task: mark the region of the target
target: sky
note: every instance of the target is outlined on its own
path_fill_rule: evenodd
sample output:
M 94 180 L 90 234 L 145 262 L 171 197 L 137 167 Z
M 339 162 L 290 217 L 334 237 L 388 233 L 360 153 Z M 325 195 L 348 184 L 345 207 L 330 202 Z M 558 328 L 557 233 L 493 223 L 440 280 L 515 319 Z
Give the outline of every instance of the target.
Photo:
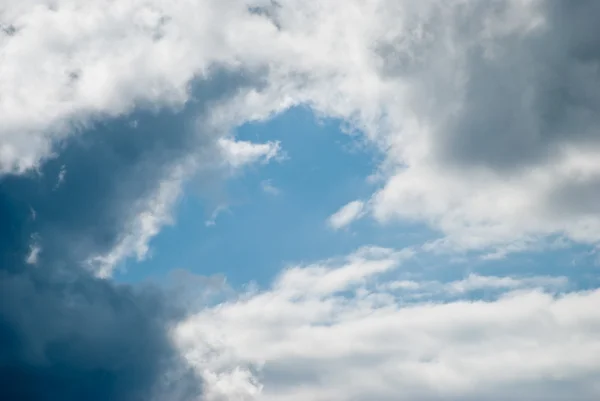
M 302 0 L 193 0 L 182 2 L 155 0 L 6 0 L 0 7 L 0 350 L 0 399 L 27 401 L 109 400 L 121 401 L 398 401 L 596 400 L 600 395 L 600 206 L 600 27 L 600 3 L 593 0 Z

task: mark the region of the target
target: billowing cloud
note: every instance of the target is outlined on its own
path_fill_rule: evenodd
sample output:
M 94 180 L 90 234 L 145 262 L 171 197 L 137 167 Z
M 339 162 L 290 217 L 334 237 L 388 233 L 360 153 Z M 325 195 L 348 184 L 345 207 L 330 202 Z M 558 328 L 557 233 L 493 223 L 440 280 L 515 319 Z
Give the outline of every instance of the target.
M 0 47 L 2 51 L 0 112 L 4 122 L 1 132 L 0 171 L 24 171 L 50 156 L 54 142 L 76 133 L 81 126 L 100 119 L 124 116 L 143 106 L 179 107 L 189 99 L 191 82 L 211 75 L 215 67 L 253 71 L 266 66 L 251 60 L 261 55 L 250 46 L 255 40 L 276 30 L 270 21 L 249 11 L 246 2 L 234 0 L 225 2 L 206 0 L 177 5 L 159 0 L 143 1 L 131 0 L 114 7 L 102 0 L 78 4 L 69 0 L 49 1 L 11 1 L 3 5 L 0 17 Z
M 226 1 L 200 0 L 177 5 L 159 0 L 126 2 L 118 7 L 106 7 L 104 1 L 91 1 L 79 6 L 67 0 L 32 6 L 31 2 L 9 1 L 0 21 L 5 28 L 0 44 L 3 48 L 1 113 L 5 115 L 0 156 L 4 170 L 22 171 L 48 156 L 54 142 L 77 131 L 76 127 L 102 117 L 124 115 L 142 104 L 179 105 L 189 98 L 188 84 L 199 77 L 206 77 L 215 66 L 244 69 L 262 76 L 262 85 L 216 104 L 209 119 L 216 129 L 270 116 L 293 105 L 307 104 L 320 114 L 344 119 L 377 145 L 386 156 L 381 169 L 385 182 L 372 198 L 372 214 L 378 221 L 417 220 L 439 230 L 453 248 L 467 249 L 493 247 L 524 248 L 551 233 L 594 244 L 600 239 L 596 202 L 598 175 L 598 66 L 596 17 L 600 12 L 596 1 L 541 0 L 389 1 L 347 1 L 342 8 L 337 1 Z
M 183 322 L 176 331 L 176 338 L 189 362 L 206 379 L 206 400 L 409 400 L 413 401 L 446 400 L 594 400 L 600 393 L 596 379 L 600 372 L 597 360 L 600 315 L 595 307 L 600 297 L 600 292 L 565 292 L 565 278 L 539 277 L 535 278 L 470 276 L 460 281 L 438 284 L 447 294 L 433 296 L 428 290 L 432 284 L 415 282 L 411 285 L 379 285 L 413 253 L 378 249 L 365 249 L 343 260 L 334 260 L 286 269 L 268 288 L 243 294 L 219 305 L 205 309 Z M 469 299 L 469 294 L 482 290 L 499 290 L 485 301 Z
M 408 146 L 414 148 L 406 154 L 407 166 L 395 173 L 374 199 L 375 217 L 384 221 L 394 217 L 423 220 L 453 237 L 454 244 L 469 248 L 518 242 L 527 243 L 550 233 L 557 233 L 579 241 L 597 242 L 599 233 L 596 213 L 589 203 L 594 197 L 598 172 L 596 133 L 600 127 L 596 111 L 600 105 L 596 95 L 599 82 L 595 69 L 600 59 L 595 51 L 597 28 L 588 17 L 599 14 L 596 2 L 543 1 L 539 2 L 488 2 L 488 6 L 473 8 L 470 23 L 461 27 L 460 15 L 445 22 L 454 47 L 445 45 L 426 53 L 431 58 L 429 66 L 408 81 L 422 100 L 430 99 L 430 107 L 413 113 L 421 136 Z M 427 76 L 435 80 L 436 86 L 429 86 Z M 519 11 L 526 4 L 528 9 Z

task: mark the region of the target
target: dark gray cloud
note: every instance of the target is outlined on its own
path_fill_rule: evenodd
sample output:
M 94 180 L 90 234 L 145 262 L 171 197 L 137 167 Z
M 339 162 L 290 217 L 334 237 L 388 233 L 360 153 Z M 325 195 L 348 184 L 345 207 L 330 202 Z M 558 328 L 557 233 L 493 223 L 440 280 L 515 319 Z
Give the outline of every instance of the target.
M 4 400 L 148 400 L 165 391 L 173 384 L 191 396 L 199 392 L 199 385 L 190 373 L 186 373 L 176 351 L 170 343 L 167 333 L 168 322 L 175 317 L 159 294 L 153 290 L 114 285 L 79 271 L 55 272 L 52 266 L 43 265 L 28 271 L 12 272 L 0 271 L 0 375 L 1 379 L 0 398 Z M 167 383 L 164 375 L 171 372 L 181 374 L 178 383 Z
M 388 38 L 377 47 L 379 63 L 385 76 L 399 83 L 401 106 L 408 104 L 405 114 L 399 107 L 397 124 L 409 133 L 389 158 L 405 164 L 374 198 L 374 215 L 380 220 L 418 218 L 444 234 L 448 243 L 466 249 L 493 247 L 522 250 L 548 235 L 561 235 L 578 242 L 597 243 L 600 237 L 597 200 L 600 171 L 596 161 L 600 154 L 600 42 L 600 3 L 593 0 L 550 0 L 526 2 L 515 0 L 472 0 L 459 5 L 444 1 L 418 2 L 426 5 L 398 33 L 407 39 Z M 414 121 L 419 128 L 414 131 L 417 145 L 412 145 L 411 127 Z M 403 127 L 403 113 L 410 122 Z
M 442 158 L 453 164 L 488 167 L 497 171 L 505 171 L 549 163 L 554 160 L 566 144 L 580 146 L 600 146 L 600 27 L 597 23 L 600 13 L 600 4 L 593 0 L 550 0 L 542 3 L 545 25 L 526 33 L 514 33 L 471 46 L 468 51 L 465 67 L 466 84 L 461 91 L 454 94 L 456 102 L 462 104 L 460 109 L 444 126 L 436 147 Z M 464 36 L 467 44 L 469 35 L 480 33 L 486 20 L 480 17 L 504 13 L 501 1 L 484 2 L 487 6 L 471 19 L 482 25 L 458 34 Z M 471 26 L 476 23 L 465 24 L 460 22 L 459 26 Z
M 168 328 L 182 314 L 157 289 L 147 286 L 125 286 L 96 278 L 81 267 L 81 261 L 93 254 L 107 252 L 119 242 L 127 221 L 137 212 L 135 205 L 154 190 L 169 167 L 200 146 L 210 146 L 209 135 L 198 135 L 196 121 L 210 103 L 230 94 L 252 81 L 240 74 L 218 72 L 210 80 L 201 82 L 192 89 L 195 99 L 180 110 L 138 111 L 129 116 L 92 124 L 56 149 L 57 156 L 43 164 L 38 172 L 20 176 L 7 176 L 0 178 L 0 399 L 8 401 L 68 400 L 173 400 L 199 394 L 198 381 L 185 368 L 169 339 Z M 35 266 L 25 263 L 33 241 L 42 249 Z M 62 170 L 65 178 L 58 182 Z

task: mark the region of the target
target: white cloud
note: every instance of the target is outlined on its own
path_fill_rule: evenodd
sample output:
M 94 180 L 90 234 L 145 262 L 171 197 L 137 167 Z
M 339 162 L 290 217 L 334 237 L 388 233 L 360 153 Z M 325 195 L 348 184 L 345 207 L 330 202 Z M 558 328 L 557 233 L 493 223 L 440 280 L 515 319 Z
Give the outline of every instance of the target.
M 335 213 L 328 218 L 328 223 L 330 227 L 336 230 L 347 226 L 364 215 L 365 213 L 365 206 L 364 202 L 356 200 L 358 201 L 353 201 L 345 205 L 341 208 Z
M 342 11 L 332 2 L 283 2 L 277 21 L 283 31 L 302 43 L 313 42 L 314 50 L 303 49 L 306 82 L 299 86 L 298 96 L 322 113 L 350 120 L 388 154 L 383 169 L 388 178 L 383 188 L 371 198 L 373 217 L 384 223 L 398 219 L 423 222 L 440 231 L 451 249 L 501 248 L 505 251 L 528 249 L 548 234 L 560 234 L 578 242 L 600 242 L 600 224 L 596 202 L 600 172 L 598 162 L 599 148 L 595 133 L 600 125 L 597 115 L 600 105 L 596 67 L 600 59 L 596 49 L 597 26 L 590 16 L 600 13 L 597 3 L 589 0 L 576 7 L 566 1 L 555 2 L 511 0 L 494 2 L 471 0 L 458 3 L 438 1 L 408 2 L 349 2 Z
M 506 0 L 495 1 L 465 0 L 459 4 L 434 0 L 418 2 L 400 1 L 347 2 L 341 10 L 335 1 L 301 2 L 289 0 L 268 11 L 280 30 L 274 37 L 267 86 L 229 103 L 237 111 L 221 112 L 233 121 L 243 120 L 242 115 L 263 118 L 290 105 L 308 102 L 318 113 L 341 118 L 363 131 L 387 156 L 380 169 L 387 182 L 371 199 L 369 209 L 378 221 L 408 220 L 425 223 L 442 233 L 449 249 L 487 249 L 497 255 L 534 246 L 547 235 L 558 234 L 579 242 L 600 242 L 600 224 L 596 202 L 600 172 L 598 143 L 594 134 L 600 125 L 596 112 L 600 107 L 595 69 L 600 57 L 595 50 L 596 25 L 592 16 L 600 12 L 597 2 L 586 1 L 576 8 L 568 1 Z
M 250 292 L 216 306 L 202 310 L 176 328 L 175 338 L 188 360 L 205 380 L 206 400 L 400 400 L 423 401 L 432 399 L 494 401 L 507 400 L 594 400 L 600 395 L 600 388 L 595 379 L 600 373 L 600 313 L 596 306 L 600 299 L 600 291 L 555 294 L 536 287 L 554 279 L 527 279 L 472 276 L 461 282 L 446 285 L 462 291 L 490 287 L 506 289 L 491 301 L 437 300 L 426 298 L 419 302 L 406 303 L 401 296 L 402 290 L 415 291 L 414 287 L 398 286 L 399 293 L 379 286 L 378 275 L 390 273 L 400 260 L 410 255 L 382 249 L 367 249 L 341 261 L 327 261 L 313 265 L 294 267 L 283 272 L 267 290 Z
M 82 3 L 69 0 L 47 1 L 30 1 L 10 0 L 3 5 L 2 24 L 13 27 L 12 35 L 0 34 L 0 45 L 3 61 L 0 66 L 0 114 L 3 118 L 0 158 L 2 171 L 20 171 L 35 166 L 41 159 L 50 155 L 52 143 L 72 133 L 92 120 L 125 114 L 140 105 L 167 106 L 180 105 L 189 98 L 188 87 L 193 79 L 207 76 L 215 65 L 253 70 L 261 51 L 251 46 L 258 39 L 275 31 L 270 21 L 248 12 L 246 1 L 231 0 L 225 1 L 202 0 L 180 4 L 157 0 L 129 0 L 108 6 L 104 0 L 94 0 Z
M 261 162 L 266 163 L 272 159 L 281 156 L 280 142 L 255 143 L 247 141 L 234 140 L 223 138 L 218 140 L 218 144 L 225 162 L 233 168 L 239 168 L 243 166 L 261 161 Z
M 575 241 L 598 243 L 600 239 L 597 196 L 600 192 L 600 144 L 597 139 L 600 84 L 597 78 L 599 2 L 588 0 L 582 2 L 530 0 L 463 0 L 458 2 L 397 0 L 347 1 L 342 8 L 337 0 L 263 2 L 202 0 L 180 3 L 157 0 L 129 0 L 110 7 L 100 0 L 81 2 L 62 0 L 45 3 L 11 0 L 4 6 L 2 26 L 13 26 L 14 33 L 0 36 L 3 61 L 0 65 L 0 115 L 4 116 L 1 134 L 0 161 L 2 171 L 23 171 L 51 155 L 51 145 L 92 120 L 126 113 L 141 105 L 178 105 L 189 99 L 188 86 L 195 78 L 206 78 L 217 65 L 257 76 L 255 85 L 210 105 L 207 120 L 219 132 L 251 120 L 265 119 L 296 104 L 308 104 L 319 114 L 339 118 L 359 129 L 386 154 L 381 170 L 387 181 L 370 201 L 372 213 L 378 221 L 409 220 L 422 222 L 440 231 L 451 249 L 523 249 L 550 234 L 563 235 Z M 272 154 L 274 144 L 252 144 L 226 139 L 226 153 L 234 166 Z M 248 6 L 263 6 L 263 12 L 250 12 Z

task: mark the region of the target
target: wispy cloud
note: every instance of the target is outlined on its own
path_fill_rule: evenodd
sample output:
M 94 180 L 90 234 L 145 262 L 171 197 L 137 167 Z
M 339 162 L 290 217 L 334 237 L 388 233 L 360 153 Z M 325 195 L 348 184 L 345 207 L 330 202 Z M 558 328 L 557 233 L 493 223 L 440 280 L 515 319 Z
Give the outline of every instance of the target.
M 346 227 L 354 221 L 362 217 L 366 213 L 365 208 L 364 202 L 356 200 L 358 201 L 353 201 L 345 205 L 341 208 L 335 213 L 328 218 L 328 223 L 330 227 L 336 230 Z
M 281 194 L 281 190 L 273 184 L 272 180 L 265 180 L 261 181 L 261 187 L 264 192 L 271 195 L 276 196 Z
M 234 168 L 239 168 L 246 165 L 258 162 L 266 163 L 281 156 L 281 147 L 279 142 L 255 143 L 244 141 L 239 141 L 223 138 L 219 140 L 218 144 L 224 158 L 225 162 Z

